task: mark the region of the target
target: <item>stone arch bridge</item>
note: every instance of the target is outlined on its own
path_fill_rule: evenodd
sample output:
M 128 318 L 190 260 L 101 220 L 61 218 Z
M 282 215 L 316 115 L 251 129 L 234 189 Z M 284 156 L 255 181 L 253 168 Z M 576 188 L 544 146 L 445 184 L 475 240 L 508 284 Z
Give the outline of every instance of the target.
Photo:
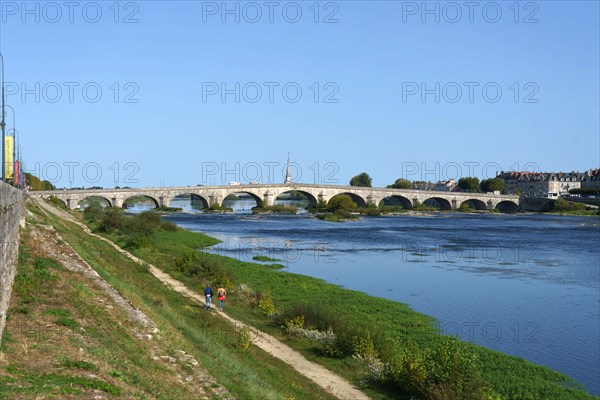
M 258 202 L 262 201 L 267 205 L 273 205 L 276 198 L 280 195 L 293 191 L 301 192 L 308 198 L 311 203 L 326 202 L 336 195 L 343 194 L 350 195 L 359 206 L 371 204 L 379 205 L 384 199 L 391 204 L 401 205 L 405 208 L 410 208 L 419 203 L 423 204 L 433 202 L 444 210 L 458 209 L 465 201 L 473 208 L 480 210 L 490 210 L 496 208 L 503 210 L 514 211 L 519 209 L 520 201 L 518 196 L 494 194 L 453 192 L 420 190 L 358 187 L 294 183 L 290 184 L 261 184 L 214 186 L 161 187 L 149 188 L 62 190 L 32 192 L 31 195 L 45 197 L 54 196 L 63 201 L 68 208 L 75 209 L 80 202 L 90 197 L 99 197 L 105 199 L 111 206 L 122 207 L 127 199 L 136 196 L 145 196 L 152 200 L 156 206 L 168 206 L 175 197 L 182 195 L 191 195 L 193 199 L 201 200 L 205 207 L 217 203 L 221 206 L 223 201 L 229 194 L 242 193 L 250 195 Z

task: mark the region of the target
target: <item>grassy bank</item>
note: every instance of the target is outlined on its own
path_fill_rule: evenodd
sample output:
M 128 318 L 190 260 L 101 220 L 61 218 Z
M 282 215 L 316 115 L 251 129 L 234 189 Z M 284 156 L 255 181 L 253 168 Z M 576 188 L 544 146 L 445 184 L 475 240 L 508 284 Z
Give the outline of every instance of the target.
M 245 262 L 213 254 L 197 252 L 196 249 L 214 244 L 215 240 L 206 236 L 177 229 L 158 229 L 140 245 L 132 245 L 127 238 L 132 232 L 120 228 L 106 229 L 102 219 L 91 219 L 90 224 L 133 253 L 164 270 L 191 288 L 198 290 L 208 281 L 227 287 L 229 294 L 226 301 L 226 311 L 233 316 L 277 336 L 312 360 L 319 362 L 365 388 L 375 398 L 478 399 L 593 399 L 568 378 L 547 368 L 469 343 L 460 342 L 437 334 L 431 317 L 414 312 L 406 305 L 338 287 L 317 279 L 280 271 L 277 267 Z
M 174 356 L 179 343 L 166 338 L 159 343 L 140 334 L 146 328 L 137 324 L 98 287 L 80 273 L 69 271 L 54 259 L 46 255 L 47 245 L 33 240 L 27 232 L 23 232 L 19 253 L 18 272 L 15 281 L 0 365 L 0 398 L 7 399 L 57 398 L 82 399 L 111 397 L 145 399 L 187 399 L 202 395 L 208 398 L 221 398 L 217 394 L 226 392 L 213 390 L 220 387 L 190 364 L 164 362 L 159 358 Z M 189 382 L 182 382 L 181 376 L 191 377 Z
M 36 208 L 32 208 L 43 220 L 53 225 L 63 238 L 112 286 L 156 323 L 163 338 L 168 338 L 171 348 L 184 351 L 192 356 L 234 396 L 241 399 L 328 399 L 333 398 L 287 365 L 253 346 L 246 349 L 239 346 L 240 334 L 236 328 L 217 316 L 170 289 L 158 280 L 143 267 L 124 256 L 109 245 L 84 233 L 81 227 L 53 216 L 46 216 Z M 168 230 L 157 229 L 153 231 L 152 241 L 164 241 L 169 250 L 176 253 L 183 249 L 197 248 L 216 242 L 211 239 L 180 230 L 173 231 L 171 227 L 162 226 Z M 143 248 L 150 249 L 147 241 L 130 239 L 125 240 L 129 246 L 145 243 Z M 169 399 L 188 399 L 196 397 L 174 393 L 162 398 Z M 153 259 L 171 260 L 170 256 L 160 254 L 157 248 L 153 250 Z M 145 235 L 142 228 L 131 235 L 138 238 Z M 157 385 L 161 384 L 160 379 L 156 378 Z M 127 228 L 134 229 L 134 225 Z

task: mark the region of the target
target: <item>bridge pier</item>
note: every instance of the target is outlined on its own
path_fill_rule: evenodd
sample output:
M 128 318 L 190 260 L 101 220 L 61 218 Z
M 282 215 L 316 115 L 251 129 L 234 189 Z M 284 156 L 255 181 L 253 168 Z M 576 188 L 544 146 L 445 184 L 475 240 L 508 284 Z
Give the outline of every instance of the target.
M 76 205 L 74 200 L 70 198 L 67 198 L 65 201 L 67 208 L 71 210 L 75 209 Z
M 327 203 L 328 201 L 329 200 L 327 195 L 322 191 L 318 194 L 317 199 L 319 203 Z
M 114 207 L 122 208 L 123 206 L 123 200 L 119 198 L 115 197 L 114 196 L 111 200 L 111 206 Z
M 274 205 L 275 197 L 272 192 L 268 190 L 268 191 L 264 193 L 263 198 L 264 205 L 268 206 L 272 206 Z
M 209 200 L 209 207 L 214 204 L 221 205 L 221 201 L 220 196 L 215 192 L 213 192 L 208 196 Z

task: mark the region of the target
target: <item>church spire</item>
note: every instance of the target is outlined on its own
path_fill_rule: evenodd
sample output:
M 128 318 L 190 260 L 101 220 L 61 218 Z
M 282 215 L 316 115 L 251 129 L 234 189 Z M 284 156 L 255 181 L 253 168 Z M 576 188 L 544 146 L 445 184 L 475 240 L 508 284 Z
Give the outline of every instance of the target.
M 287 166 L 286 172 L 286 176 L 284 182 L 284 184 L 291 184 L 292 182 L 290 170 L 290 153 L 288 153 Z

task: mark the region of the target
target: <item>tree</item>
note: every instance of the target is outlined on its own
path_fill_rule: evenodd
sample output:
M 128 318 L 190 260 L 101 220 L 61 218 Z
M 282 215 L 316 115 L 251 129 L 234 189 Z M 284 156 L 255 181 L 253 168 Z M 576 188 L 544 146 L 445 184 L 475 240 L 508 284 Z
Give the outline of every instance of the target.
M 327 205 L 329 210 L 334 212 L 340 210 L 349 211 L 358 208 L 358 206 L 352 199 L 349 195 L 341 194 L 337 195 L 330 199 Z
M 480 185 L 482 193 L 483 192 L 492 192 L 497 191 L 502 192 L 504 189 L 504 180 L 499 178 L 491 178 L 493 179 L 488 179 L 482 180 Z
M 26 180 L 31 188 L 32 191 L 45 190 L 55 190 L 55 189 L 54 185 L 50 182 L 46 180 L 41 180 L 37 177 L 34 175 L 29 173 L 25 173 Z
M 368 187 L 372 187 L 372 178 L 365 172 L 363 172 L 353 177 L 350 181 L 350 186 Z
M 399 178 L 392 184 L 387 186 L 387 188 L 405 189 L 409 189 L 412 188 L 412 182 L 409 180 L 401 178 Z
M 476 177 L 467 177 L 465 178 L 460 178 L 458 182 L 458 186 L 462 191 L 469 192 L 475 192 L 479 189 L 480 183 L 478 178 Z

